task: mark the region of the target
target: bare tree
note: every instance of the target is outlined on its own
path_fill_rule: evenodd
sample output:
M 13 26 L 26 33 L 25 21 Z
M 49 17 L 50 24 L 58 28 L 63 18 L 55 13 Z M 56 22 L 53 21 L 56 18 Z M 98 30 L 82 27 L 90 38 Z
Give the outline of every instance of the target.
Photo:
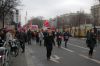
M 0 19 L 1 19 L 3 23 L 3 28 L 4 26 L 4 22 L 6 15 L 11 14 L 11 12 L 15 9 L 17 9 L 15 8 L 19 5 L 20 1 L 18 0 L 0 0 Z
M 43 25 L 44 20 L 42 19 L 36 18 L 34 18 L 28 21 L 30 22 L 28 23 L 32 22 L 32 25 L 38 25 L 40 29 L 41 28 L 43 27 Z

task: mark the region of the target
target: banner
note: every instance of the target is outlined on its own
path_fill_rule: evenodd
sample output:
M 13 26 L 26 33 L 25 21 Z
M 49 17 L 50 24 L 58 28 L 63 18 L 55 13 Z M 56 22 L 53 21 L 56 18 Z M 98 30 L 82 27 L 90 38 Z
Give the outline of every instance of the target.
M 31 28 L 31 30 L 38 30 L 38 25 L 32 25 Z

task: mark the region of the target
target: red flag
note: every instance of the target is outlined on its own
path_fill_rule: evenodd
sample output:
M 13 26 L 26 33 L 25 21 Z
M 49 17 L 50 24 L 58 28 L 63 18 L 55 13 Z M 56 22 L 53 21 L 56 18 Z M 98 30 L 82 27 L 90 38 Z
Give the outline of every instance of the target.
M 50 27 L 50 24 L 48 20 L 45 20 L 44 25 L 46 27 Z

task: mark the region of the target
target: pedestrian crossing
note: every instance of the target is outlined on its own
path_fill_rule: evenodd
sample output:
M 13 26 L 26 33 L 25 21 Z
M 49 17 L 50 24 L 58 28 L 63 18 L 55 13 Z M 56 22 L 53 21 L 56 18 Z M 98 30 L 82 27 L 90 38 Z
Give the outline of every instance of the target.
M 56 55 L 51 56 L 51 59 L 50 60 L 56 63 L 61 63 L 58 61 L 60 58 L 60 57 Z
M 74 52 L 75 51 L 62 47 L 61 48 L 70 52 Z

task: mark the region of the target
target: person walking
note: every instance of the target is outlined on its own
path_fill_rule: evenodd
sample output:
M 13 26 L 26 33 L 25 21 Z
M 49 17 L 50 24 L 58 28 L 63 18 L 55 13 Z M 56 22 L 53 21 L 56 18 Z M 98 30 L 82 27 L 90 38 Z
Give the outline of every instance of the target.
M 87 36 L 85 37 L 87 37 L 86 42 L 88 48 L 90 49 L 88 54 L 90 58 L 92 58 L 93 52 L 94 49 L 97 43 L 96 38 L 96 34 L 95 34 L 93 29 L 91 29 L 91 30 L 87 32 Z
M 22 28 L 22 32 L 21 30 L 19 40 L 20 41 L 20 45 L 22 49 L 22 53 L 26 52 L 25 51 L 25 33 Z
M 68 31 L 66 29 L 64 33 L 64 35 L 63 33 L 65 44 L 65 48 L 67 48 L 67 43 L 70 36 Z
M 39 44 L 39 39 L 40 41 L 39 37 L 39 33 L 40 32 L 36 31 L 36 37 L 35 35 L 36 39 L 36 44 Z
M 56 35 L 56 39 L 59 49 L 61 47 L 62 35 L 62 33 L 58 30 L 57 29 Z
M 41 29 L 39 33 L 39 37 L 40 47 L 42 45 L 43 37 L 44 37 L 42 32 Z
M 44 42 L 44 46 L 46 46 L 46 39 L 48 35 L 48 33 L 46 29 L 43 33 L 44 38 L 43 36 Z
M 55 31 L 52 31 L 53 37 L 53 43 L 55 47 Z
M 31 43 L 32 33 L 30 29 L 27 31 L 27 36 L 29 46 Z
M 50 59 L 52 53 L 53 45 L 53 37 L 51 29 L 48 29 L 48 33 L 46 39 L 45 37 L 46 42 L 46 46 L 47 54 L 47 60 L 51 60 Z
M 7 33 L 4 29 L 0 29 L 0 36 L 2 40 L 6 40 L 6 33 Z
M 11 30 L 8 30 L 6 34 L 6 41 L 8 44 L 10 40 L 11 42 L 14 38 L 12 34 Z

